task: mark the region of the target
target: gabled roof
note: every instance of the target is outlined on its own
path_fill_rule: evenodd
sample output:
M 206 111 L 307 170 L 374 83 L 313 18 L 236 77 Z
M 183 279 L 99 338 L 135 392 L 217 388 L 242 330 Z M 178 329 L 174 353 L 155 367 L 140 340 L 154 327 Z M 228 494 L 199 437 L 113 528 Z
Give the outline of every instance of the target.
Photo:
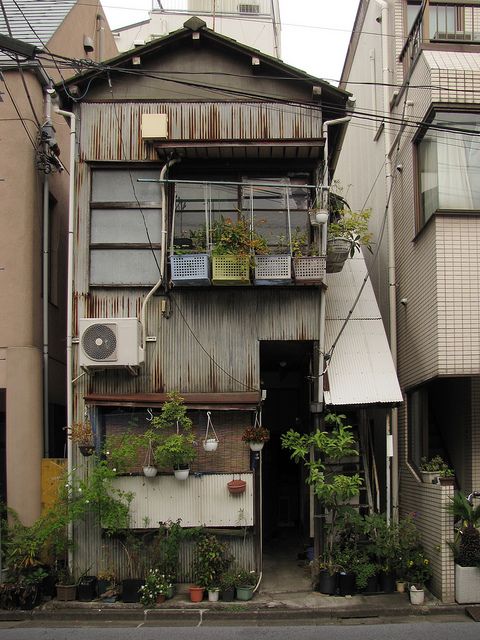
M 324 98 L 337 103 L 345 104 L 351 94 L 343 89 L 339 89 L 326 81 L 316 77 L 287 64 L 275 57 L 266 54 L 256 49 L 243 44 L 233 39 L 209 29 L 204 21 L 197 17 L 192 17 L 184 23 L 182 28 L 152 41 L 144 45 L 120 54 L 104 63 L 110 68 L 121 67 L 130 62 L 133 56 L 149 57 L 155 55 L 177 43 L 192 37 L 192 32 L 200 31 L 203 37 L 241 55 L 258 58 L 261 64 L 275 72 L 301 80 L 313 86 L 321 87 Z M 78 84 L 102 73 L 97 68 L 80 74 L 69 79 L 66 84 Z M 62 86 L 57 88 L 62 92 Z
M 12 37 L 41 47 L 49 41 L 78 0 L 2 0 L 12 33 Z M 0 10 L 0 32 L 5 35 L 9 34 L 3 14 Z

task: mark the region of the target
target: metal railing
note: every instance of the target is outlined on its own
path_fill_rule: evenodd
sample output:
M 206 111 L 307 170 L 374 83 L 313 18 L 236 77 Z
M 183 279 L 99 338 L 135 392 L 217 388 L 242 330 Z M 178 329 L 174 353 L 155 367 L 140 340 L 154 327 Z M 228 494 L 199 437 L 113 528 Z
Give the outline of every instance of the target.
M 268 0 L 161 0 L 156 8 L 165 12 L 180 13 L 194 13 L 197 15 L 205 14 L 212 15 L 239 15 L 243 17 L 266 16 L 271 14 L 271 2 Z
M 448 2 L 441 0 L 424 0 L 412 25 L 406 41 L 399 56 L 399 61 L 404 63 L 404 77 L 408 76 L 409 71 L 416 60 L 423 43 L 455 43 L 459 44 L 480 43 L 480 0 L 470 0 L 470 2 L 460 2 L 452 0 Z

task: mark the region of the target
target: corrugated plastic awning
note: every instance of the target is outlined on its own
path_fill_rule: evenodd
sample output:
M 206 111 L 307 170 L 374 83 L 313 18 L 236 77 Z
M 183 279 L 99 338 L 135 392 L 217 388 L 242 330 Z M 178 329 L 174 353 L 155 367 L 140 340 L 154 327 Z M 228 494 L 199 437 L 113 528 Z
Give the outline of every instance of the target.
M 370 280 L 368 280 L 357 305 L 349 321 L 336 346 L 328 368 L 325 383 L 325 404 L 334 406 L 361 405 L 397 405 L 403 401 L 402 396 L 380 312 Z M 325 347 L 327 354 L 337 336 L 360 289 L 367 271 L 363 257 L 357 254 L 354 258 L 347 260 L 342 271 L 337 274 L 328 274 L 326 281 L 328 288 L 326 295 L 326 332 Z

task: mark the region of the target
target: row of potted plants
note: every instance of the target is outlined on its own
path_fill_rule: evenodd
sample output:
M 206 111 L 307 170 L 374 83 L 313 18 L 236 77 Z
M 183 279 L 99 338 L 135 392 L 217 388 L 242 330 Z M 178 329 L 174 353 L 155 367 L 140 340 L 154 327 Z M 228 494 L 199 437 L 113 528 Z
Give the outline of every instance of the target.
M 371 235 L 368 231 L 368 211 L 360 213 L 343 211 L 330 223 L 326 257 L 318 254 L 318 245 L 310 241 L 307 232 L 297 227 L 287 243 L 282 235 L 278 248 L 272 251 L 264 237 L 239 213 L 235 221 L 225 216 L 213 221 L 208 240 L 205 227 L 191 232 L 192 248 L 184 248 L 174 244 L 174 254 L 170 256 L 171 282 L 175 286 L 251 284 L 253 271 L 253 285 L 289 284 L 295 282 L 306 284 L 318 284 L 323 282 L 325 274 L 341 271 L 348 256 L 352 256 L 363 245 L 370 249 Z M 207 250 L 212 245 L 211 260 Z

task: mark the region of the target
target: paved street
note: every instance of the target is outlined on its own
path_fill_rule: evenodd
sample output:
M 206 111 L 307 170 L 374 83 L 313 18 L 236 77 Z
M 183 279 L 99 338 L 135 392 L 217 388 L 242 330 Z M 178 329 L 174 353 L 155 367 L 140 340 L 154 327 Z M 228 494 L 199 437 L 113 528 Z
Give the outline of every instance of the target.
M 82 627 L 72 627 L 72 623 L 66 623 L 62 628 L 57 621 L 50 624 L 35 622 L 5 622 L 0 624 L 0 636 L 2 640 L 151 640 L 262 640 L 340 640 L 403 640 L 407 637 L 411 640 L 451 640 L 460 636 L 465 640 L 477 640 L 480 636 L 480 625 L 463 616 L 436 617 L 433 623 L 430 619 L 420 618 L 406 622 L 398 619 L 394 622 L 379 621 L 374 623 L 364 620 L 352 625 L 352 621 L 334 621 L 330 624 L 314 625 L 284 626 L 284 624 L 264 626 L 229 626 L 222 622 L 221 626 L 178 627 L 172 626 L 162 627 L 160 621 L 146 625 L 134 625 L 124 622 L 114 626 L 107 621 L 104 626 L 89 625 L 88 621 L 82 622 Z

